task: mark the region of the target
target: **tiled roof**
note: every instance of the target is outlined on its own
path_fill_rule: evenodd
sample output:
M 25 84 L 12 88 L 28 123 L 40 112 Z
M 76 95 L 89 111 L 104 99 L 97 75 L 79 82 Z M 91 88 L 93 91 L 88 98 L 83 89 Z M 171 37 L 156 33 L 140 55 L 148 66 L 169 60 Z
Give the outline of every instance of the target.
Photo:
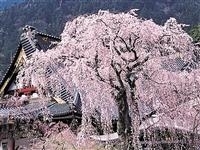
M 174 72 L 179 71 L 184 71 L 184 70 L 191 73 L 192 69 L 196 69 L 200 68 L 200 48 L 196 47 L 193 51 L 191 56 L 192 56 L 190 60 L 185 60 L 179 56 L 178 56 L 175 58 L 168 59 L 162 60 L 162 67 L 168 71 Z
M 16 53 L 14 55 L 12 63 L 10 63 L 6 71 L 6 72 L 2 77 L 0 83 L 0 88 L 2 85 L 5 81 L 10 75 L 14 67 L 16 61 L 19 55 L 22 45 L 20 44 L 19 43 Z
M 12 74 L 16 66 L 15 65 L 16 61 L 19 56 L 20 52 L 22 49 L 23 48 L 25 52 L 27 58 L 30 58 L 32 54 L 36 49 L 36 48 L 39 49 L 45 48 L 46 51 L 48 48 L 47 44 L 48 45 L 51 43 L 45 40 L 47 39 L 42 40 L 44 39 L 41 38 L 50 38 L 50 40 L 55 41 L 61 42 L 61 38 L 53 36 L 36 31 L 34 27 L 29 26 L 25 26 L 24 31 L 24 33 L 22 33 L 18 47 L 16 52 L 14 56 L 12 61 L 7 69 L 5 74 L 2 77 L 0 83 L 0 89 L 4 83 Z M 37 38 L 36 36 L 37 34 L 40 38 L 40 40 L 35 39 Z M 43 40 L 43 42 L 40 41 Z M 40 42 L 40 44 L 37 43 Z M 46 46 L 41 46 L 44 45 Z
M 42 110 L 43 111 L 46 107 L 46 105 L 41 105 L 41 103 L 31 103 L 33 104 L 29 104 L 25 106 L 18 107 L 0 108 L 0 118 L 7 118 L 20 119 L 24 120 L 22 119 L 36 118 Z
M 170 59 L 162 62 L 162 67 L 167 70 L 170 71 L 175 72 L 176 71 L 180 71 L 184 69 L 188 64 L 188 62 L 186 62 L 182 59 L 179 57 L 178 57 L 174 59 Z
M 49 109 L 51 115 L 53 115 L 53 117 L 66 115 L 72 113 L 74 110 L 69 106 L 71 105 L 64 103 L 66 104 L 60 104 L 56 103 L 51 106 L 47 108 Z
M 174 72 L 179 71 L 184 71 L 184 70 L 188 72 L 190 72 L 193 70 L 191 69 L 196 69 L 200 68 L 200 61 L 196 58 L 192 58 L 192 59 L 188 61 L 184 61 L 182 58 L 178 57 L 174 58 L 176 59 L 169 59 L 161 62 L 163 63 L 161 64 L 164 69 L 168 71 Z
M 5 108 L 7 107 L 1 108 L 0 109 L 0 119 L 6 118 L 21 119 L 21 120 L 28 119 L 35 119 L 39 117 L 37 116 L 41 116 L 45 113 L 43 112 L 48 112 L 53 118 L 55 117 L 71 115 L 72 113 L 81 115 L 80 111 L 77 110 L 76 106 L 72 107 L 71 105 L 66 103 L 64 104 L 53 103 L 49 103 L 33 102 L 35 103 L 31 103 L 24 106 L 18 107 L 13 107 Z

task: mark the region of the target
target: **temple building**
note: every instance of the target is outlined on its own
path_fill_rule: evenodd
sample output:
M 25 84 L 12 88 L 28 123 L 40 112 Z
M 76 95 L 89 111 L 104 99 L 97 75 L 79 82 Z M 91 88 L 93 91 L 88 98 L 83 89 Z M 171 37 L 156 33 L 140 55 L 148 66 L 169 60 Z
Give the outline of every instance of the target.
M 13 58 L 13 60 L 8 68 L 6 73 L 3 77 L 1 82 L 0 83 L 0 95 L 3 96 L 7 94 L 13 94 L 14 91 L 19 91 L 19 94 L 22 94 L 23 92 L 27 94 L 30 92 L 35 92 L 36 89 L 32 88 L 34 87 L 28 88 L 26 87 L 25 89 L 21 88 L 22 89 L 17 89 L 16 84 L 16 77 L 19 70 L 21 66 L 22 66 L 26 59 L 29 59 L 33 53 L 34 51 L 35 53 L 36 49 L 45 51 L 48 49 L 50 49 L 56 45 L 56 43 L 60 42 L 62 40 L 58 37 L 57 37 L 42 33 L 43 32 L 38 32 L 34 27 L 30 26 L 26 26 L 24 27 L 24 31 L 22 34 L 20 38 L 20 41 L 16 52 Z
M 26 25 L 23 29 L 24 32 L 21 35 L 19 44 L 16 52 L 13 58 L 13 60 L 7 70 L 0 83 L 0 96 L 3 97 L 14 95 L 16 95 L 21 98 L 29 98 L 38 99 L 37 88 L 31 85 L 27 86 L 19 85 L 16 80 L 16 77 L 20 69 L 23 65 L 27 59 L 29 59 L 36 50 L 40 50 L 45 51 L 52 48 L 58 44 L 61 40 L 61 38 L 57 37 L 37 31 L 34 27 Z M 77 106 L 79 107 L 78 109 L 80 110 L 81 103 L 80 101 L 80 97 L 78 93 L 74 93 L 74 95 L 71 94 L 68 90 L 66 86 L 62 85 L 61 91 L 57 91 L 57 93 L 56 97 L 51 98 L 58 103 L 67 104 L 73 105 L 73 108 Z M 52 72 L 51 68 L 48 68 L 47 73 L 51 73 Z
M 57 96 L 55 97 L 51 96 L 43 98 L 40 97 L 37 92 L 37 87 L 30 85 L 29 86 L 17 85 L 17 75 L 26 60 L 28 60 L 36 50 L 41 50 L 46 51 L 52 48 L 58 44 L 61 40 L 61 38 L 57 37 L 37 31 L 35 27 L 29 26 L 25 26 L 21 35 L 19 44 L 13 59 L 6 72 L 3 76 L 0 82 L 0 149 L 5 150 L 14 150 L 15 144 L 14 136 L 16 122 L 19 120 L 24 120 L 27 116 L 31 118 L 44 118 L 43 112 L 46 110 L 49 112 L 53 121 L 62 121 L 66 123 L 69 123 L 75 120 L 81 121 L 81 103 L 80 96 L 78 92 L 72 95 L 67 89 L 64 84 L 60 91 L 57 91 Z M 19 107 L 16 107 L 16 104 L 7 102 L 10 97 L 15 97 L 15 102 L 19 100 L 25 100 L 23 104 Z

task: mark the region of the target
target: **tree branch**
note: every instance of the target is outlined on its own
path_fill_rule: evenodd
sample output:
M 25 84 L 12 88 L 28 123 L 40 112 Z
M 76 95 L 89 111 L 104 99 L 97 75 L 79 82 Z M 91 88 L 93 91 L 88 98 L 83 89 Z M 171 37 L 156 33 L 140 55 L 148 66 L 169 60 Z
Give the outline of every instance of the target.
M 95 61 L 94 68 L 96 75 L 100 81 L 105 82 L 106 82 L 104 78 L 100 75 L 98 68 L 99 68 L 99 61 L 98 57 L 98 53 L 96 50 Z
M 133 42 L 132 44 L 132 39 L 130 35 L 129 40 L 129 46 L 127 43 L 122 37 L 117 35 L 116 38 L 115 37 L 113 44 L 114 42 L 114 50 L 118 53 L 116 54 L 121 55 L 121 52 L 128 52 L 126 51 L 134 53 L 134 59 L 129 60 L 128 62 L 132 62 L 137 60 L 139 57 L 138 58 L 137 53 L 135 49 L 135 44 L 139 38 L 137 35 Z M 119 38 L 121 42 L 125 45 L 126 50 L 125 51 L 122 47 L 119 51 L 116 47 L 116 39 Z M 122 56 L 122 60 L 125 61 L 125 60 Z M 127 63 L 127 60 L 126 61 Z
M 128 68 L 131 70 L 131 71 L 137 67 L 140 66 L 144 65 L 144 63 L 145 63 L 149 60 L 149 56 L 148 56 L 144 58 L 143 61 L 137 62 L 136 64 L 132 65 L 133 66 Z
M 114 84 L 113 80 L 110 76 L 109 79 L 111 87 L 119 91 L 120 91 L 120 87 Z
M 125 44 L 126 50 L 130 52 L 130 48 L 126 42 L 122 37 L 118 36 L 116 36 L 115 41 L 118 37 L 122 43 Z M 121 51 L 124 52 L 126 51 L 122 51 L 122 49 L 121 48 Z
M 125 88 L 124 84 L 121 78 L 121 71 L 123 70 L 118 70 L 115 63 L 114 63 L 112 59 L 111 64 L 111 66 L 115 72 L 116 73 L 117 79 L 119 83 L 122 88 Z M 119 64 L 118 63 L 118 65 L 119 65 Z

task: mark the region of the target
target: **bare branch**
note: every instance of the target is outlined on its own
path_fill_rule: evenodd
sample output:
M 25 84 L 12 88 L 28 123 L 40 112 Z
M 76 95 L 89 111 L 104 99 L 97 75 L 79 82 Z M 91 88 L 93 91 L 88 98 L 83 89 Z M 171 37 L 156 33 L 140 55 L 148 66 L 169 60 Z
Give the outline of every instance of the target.
M 115 40 L 118 38 L 119 38 L 121 42 L 125 45 L 126 49 L 126 50 L 130 52 L 130 48 L 126 42 L 122 37 L 118 36 L 117 36 Z M 122 51 L 122 49 L 121 48 L 121 51 L 124 52 L 126 51 Z
M 114 81 L 115 80 L 111 77 L 109 77 L 109 79 L 111 87 L 112 87 L 118 91 L 120 90 L 120 87 L 114 84 L 113 80 Z
M 98 53 L 96 50 L 95 61 L 94 68 L 96 75 L 100 81 L 105 82 L 107 81 L 100 75 L 98 68 L 99 68 L 99 61 L 98 57 Z
M 116 66 L 116 63 L 113 62 L 113 59 L 111 62 L 111 66 L 115 72 L 116 73 L 117 79 L 119 83 L 122 88 L 125 88 L 124 84 L 121 78 L 121 74 L 120 76 L 122 70 L 118 70 Z M 119 64 L 118 63 L 118 65 L 119 65 Z
M 141 66 L 145 64 L 149 59 L 149 56 L 145 57 L 142 61 L 136 63 L 130 67 L 129 66 L 129 70 L 131 70 L 131 71 L 139 66 Z

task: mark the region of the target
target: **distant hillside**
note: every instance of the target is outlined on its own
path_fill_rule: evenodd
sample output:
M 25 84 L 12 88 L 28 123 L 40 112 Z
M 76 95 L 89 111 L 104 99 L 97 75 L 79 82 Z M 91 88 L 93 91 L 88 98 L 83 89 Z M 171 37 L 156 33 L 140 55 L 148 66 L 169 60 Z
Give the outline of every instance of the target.
M 25 0 L 25 2 L 13 6 L 0 12 L 0 72 L 5 69 L 7 64 L 10 63 L 10 58 L 16 49 L 21 31 L 26 24 L 34 26 L 40 30 L 58 36 L 62 32 L 65 22 L 81 14 L 90 13 L 94 13 L 101 9 L 108 10 L 115 12 L 127 11 L 133 8 L 137 8 L 141 10 L 138 12 L 141 17 L 154 19 L 158 23 L 164 23 L 170 16 L 177 18 L 178 22 L 194 25 L 200 23 L 200 0 Z M 9 2 L 15 3 L 24 0 L 7 0 L 7 6 L 10 6 Z M 0 4 L 3 4 L 5 0 L 4 1 L 0 0 Z
M 25 1 L 23 0 L 0 0 L 0 10 L 2 10 L 10 7 L 16 5 L 14 4 L 18 4 Z

